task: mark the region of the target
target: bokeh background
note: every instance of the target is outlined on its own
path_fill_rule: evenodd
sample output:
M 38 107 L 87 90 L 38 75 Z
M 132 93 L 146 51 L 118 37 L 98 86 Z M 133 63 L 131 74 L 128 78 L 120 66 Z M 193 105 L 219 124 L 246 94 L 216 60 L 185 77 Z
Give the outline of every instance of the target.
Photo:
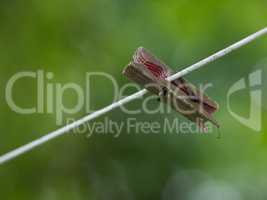
M 266 124 L 267 120 L 266 95 L 266 71 L 267 37 L 260 39 L 220 60 L 187 76 L 190 81 L 195 83 L 212 82 L 215 88 L 209 91 L 209 95 L 220 103 L 221 108 L 216 117 L 221 125 L 222 139 L 216 139 L 216 132 L 206 135 L 123 134 L 117 139 L 110 135 L 94 135 L 88 139 L 85 135 L 69 134 L 52 141 L 39 148 L 0 167 L 0 199 L 39 199 L 44 200 L 67 199 L 161 199 L 165 200 L 174 199 L 193 200 L 212 199 L 216 200 L 227 199 L 241 200 L 252 199 L 262 200 L 267 198 L 267 149 Z M 146 47 L 176 70 L 181 69 L 266 26 L 267 16 L 265 0 L 245 1 L 234 0 L 215 1 L 209 0 L 199 1 L 171 0 L 167 1 L 159 0 L 45 0 L 29 0 L 25 1 L 11 0 L 0 0 L 0 7 L 0 134 L 0 154 L 4 153 L 56 129 L 55 113 L 47 114 L 20 115 L 10 109 L 5 100 L 5 88 L 8 80 L 17 72 L 42 70 L 54 73 L 54 79 L 48 82 L 65 84 L 71 82 L 79 84 L 85 89 L 85 73 L 95 71 L 109 73 L 117 79 L 121 87 L 129 81 L 121 75 L 122 69 L 129 61 L 135 49 L 140 46 Z M 237 81 L 257 69 L 262 69 L 263 80 L 262 131 L 256 132 L 241 124 L 228 113 L 226 105 L 226 95 L 229 88 Z M 20 82 L 15 88 L 14 97 L 19 105 L 27 107 L 36 104 L 36 85 L 31 79 Z M 93 95 L 91 100 L 94 109 L 100 108 L 110 103 L 112 99 L 112 91 L 104 80 L 96 78 L 90 91 Z M 120 122 L 130 117 L 136 117 L 138 121 L 163 121 L 166 117 L 184 119 L 175 113 L 168 115 L 148 115 L 144 113 L 134 116 L 128 115 L 118 109 L 95 121 L 103 121 L 105 117 Z M 248 116 L 250 103 L 249 90 L 244 90 L 234 98 L 231 106 L 238 112 Z M 64 96 L 64 104 L 70 107 L 76 103 L 75 94 L 69 93 Z M 85 115 L 86 111 L 82 110 L 76 114 L 64 117 L 78 118 Z M 137 107 L 141 105 L 142 100 L 138 100 L 128 106 Z

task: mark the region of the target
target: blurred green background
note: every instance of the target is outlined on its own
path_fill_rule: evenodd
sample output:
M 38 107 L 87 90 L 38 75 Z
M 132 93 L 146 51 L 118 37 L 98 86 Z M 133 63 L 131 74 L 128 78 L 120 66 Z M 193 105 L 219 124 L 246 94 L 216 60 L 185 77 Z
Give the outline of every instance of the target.
M 186 200 L 219 199 L 255 199 L 259 200 L 267 198 L 267 138 L 265 133 L 267 128 L 266 88 L 266 70 L 267 38 L 265 37 L 186 77 L 195 84 L 210 81 L 216 87 L 207 93 L 220 103 L 221 108 L 216 117 L 221 125 L 222 139 L 216 139 L 216 132 L 204 136 L 188 134 L 183 136 L 174 134 L 123 134 L 117 139 L 110 135 L 94 135 L 88 139 L 85 135 L 67 134 L 13 161 L 0 166 L 0 199 L 39 199 L 44 200 L 65 199 L 181 199 Z M 25 1 L 11 0 L 0 0 L 0 7 L 0 120 L 0 155 L 56 129 L 55 113 L 47 114 L 20 115 L 11 110 L 5 101 L 5 88 L 8 80 L 16 73 L 23 71 L 32 71 L 41 70 L 54 73 L 54 79 L 48 82 L 65 84 L 71 82 L 77 83 L 85 89 L 85 73 L 95 71 L 108 73 L 116 78 L 121 86 L 129 82 L 120 72 L 129 61 L 136 48 L 140 46 L 146 47 L 176 70 L 190 65 L 201 59 L 266 26 L 267 18 L 267 2 L 263 0 L 248 1 L 230 0 L 218 1 L 206 0 L 202 1 L 124 0 L 45 0 L 29 0 Z M 257 69 L 263 69 L 263 84 L 261 88 L 263 92 L 263 127 L 260 133 L 247 128 L 231 116 L 226 107 L 226 95 L 229 88 L 237 81 Z M 28 107 L 36 103 L 36 85 L 30 79 L 15 86 L 14 98 L 19 105 Z M 92 103 L 95 110 L 111 103 L 112 92 L 103 80 L 94 80 L 92 90 Z M 103 121 L 105 117 L 120 122 L 130 117 L 136 117 L 138 121 L 163 121 L 165 117 L 184 119 L 175 113 L 168 115 L 149 115 L 144 113 L 134 116 L 128 115 L 118 109 L 95 121 Z M 248 90 L 235 97 L 231 105 L 237 112 L 248 115 L 250 102 Z M 75 95 L 71 94 L 64 96 L 64 103 L 70 107 L 76 103 Z M 79 118 L 86 114 L 85 109 L 78 113 L 69 117 Z M 141 105 L 142 99 L 129 104 L 133 108 Z

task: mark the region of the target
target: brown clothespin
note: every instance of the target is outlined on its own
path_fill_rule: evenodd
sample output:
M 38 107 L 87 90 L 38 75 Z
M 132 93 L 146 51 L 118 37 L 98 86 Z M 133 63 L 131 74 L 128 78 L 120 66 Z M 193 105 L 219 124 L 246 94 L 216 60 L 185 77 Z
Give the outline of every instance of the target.
M 145 87 L 146 89 L 154 94 L 159 96 L 162 101 L 170 105 L 175 110 L 190 120 L 196 123 L 201 129 L 205 130 L 205 123 L 209 121 L 219 128 L 218 122 L 213 118 L 212 114 L 218 110 L 219 108 L 218 104 L 203 93 L 190 83 L 183 78 L 182 77 L 172 81 L 168 81 L 167 77 L 170 77 L 173 73 L 171 69 L 165 64 L 157 58 L 144 48 L 140 47 L 135 53 L 132 60 L 124 70 L 123 73 L 126 76 L 131 80 Z

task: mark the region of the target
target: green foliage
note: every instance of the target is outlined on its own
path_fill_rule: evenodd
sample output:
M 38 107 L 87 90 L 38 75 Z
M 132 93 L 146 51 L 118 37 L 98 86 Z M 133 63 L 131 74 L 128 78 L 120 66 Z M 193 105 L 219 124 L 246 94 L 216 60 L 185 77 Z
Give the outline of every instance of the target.
M 208 0 L 204 1 L 122 0 L 46 0 L 14 1 L 2 0 L 0 8 L 0 120 L 0 152 L 3 153 L 39 137 L 57 128 L 54 114 L 19 115 L 12 111 L 5 102 L 5 87 L 8 80 L 15 73 L 21 71 L 34 71 L 41 69 L 47 72 L 53 72 L 55 76 L 52 82 L 68 83 L 72 82 L 85 86 L 85 72 L 97 71 L 106 72 L 116 77 L 121 86 L 129 81 L 121 75 L 122 68 L 127 64 L 137 46 L 145 46 L 176 70 L 189 65 L 234 42 L 266 26 L 267 13 L 266 9 L 267 5 L 265 0 L 246 1 L 234 0 L 216 1 Z M 187 78 L 196 83 L 211 81 L 216 89 L 209 90 L 209 94 L 221 104 L 221 110 L 216 116 L 222 126 L 221 131 L 224 137 L 220 140 L 216 140 L 216 132 L 208 136 L 150 135 L 123 134 L 117 139 L 109 135 L 94 135 L 89 139 L 82 135 L 69 134 L 47 144 L 36 150 L 0 167 L 0 199 L 52 199 L 174 199 L 179 197 L 168 198 L 166 193 L 172 194 L 176 189 L 171 192 L 166 188 L 172 177 L 182 172 L 190 174 L 190 170 L 197 170 L 206 175 L 201 180 L 205 181 L 206 176 L 214 180 L 213 186 L 223 183 L 241 195 L 240 199 L 265 199 L 267 195 L 266 190 L 266 144 L 267 138 L 264 134 L 266 130 L 267 114 L 266 105 L 263 109 L 263 131 L 259 134 L 237 123 L 228 112 L 226 106 L 226 93 L 232 84 L 254 70 L 257 63 L 266 58 L 267 48 L 267 41 L 266 37 L 192 74 Z M 93 88 L 93 108 L 100 108 L 110 103 L 112 93 L 103 81 L 95 81 Z M 34 86 L 28 81 L 16 86 L 16 97 L 20 105 L 29 106 L 36 101 Z M 169 115 L 147 115 L 143 113 L 136 116 L 139 121 L 155 121 L 162 122 L 166 116 L 172 119 L 178 117 L 176 113 Z M 248 112 L 249 98 L 243 97 L 232 103 L 241 112 Z M 120 122 L 129 117 L 119 109 L 107 115 L 110 119 Z M 188 196 L 182 199 L 189 199 L 194 187 L 204 187 L 207 182 L 198 184 L 194 182 L 184 190 Z M 75 103 L 75 99 L 70 95 L 63 100 L 68 105 Z M 83 110 L 76 115 L 67 117 L 80 117 L 87 113 Z M 141 99 L 128 106 L 137 107 L 141 104 Z M 267 72 L 263 71 L 264 79 Z M 103 121 L 104 117 L 97 120 Z

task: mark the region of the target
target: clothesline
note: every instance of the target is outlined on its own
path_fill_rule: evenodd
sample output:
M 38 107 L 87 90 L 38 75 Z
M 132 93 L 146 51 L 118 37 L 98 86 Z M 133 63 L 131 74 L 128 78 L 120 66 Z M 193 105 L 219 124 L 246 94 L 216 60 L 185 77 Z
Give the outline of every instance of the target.
M 88 122 L 117 108 L 132 101 L 141 97 L 148 92 L 145 88 L 129 96 L 103 108 L 82 118 L 74 122 L 48 134 L 41 137 L 29 143 L 11 151 L 1 156 L 0 157 L 0 165 L 30 151 L 31 150 L 38 147 L 47 142 L 60 136 L 65 134 L 87 122 Z M 267 34 L 267 26 L 259 31 L 251 35 L 228 47 L 190 66 L 186 68 L 167 78 L 167 80 L 171 81 L 188 74 L 226 55 L 232 52 L 262 36 Z

